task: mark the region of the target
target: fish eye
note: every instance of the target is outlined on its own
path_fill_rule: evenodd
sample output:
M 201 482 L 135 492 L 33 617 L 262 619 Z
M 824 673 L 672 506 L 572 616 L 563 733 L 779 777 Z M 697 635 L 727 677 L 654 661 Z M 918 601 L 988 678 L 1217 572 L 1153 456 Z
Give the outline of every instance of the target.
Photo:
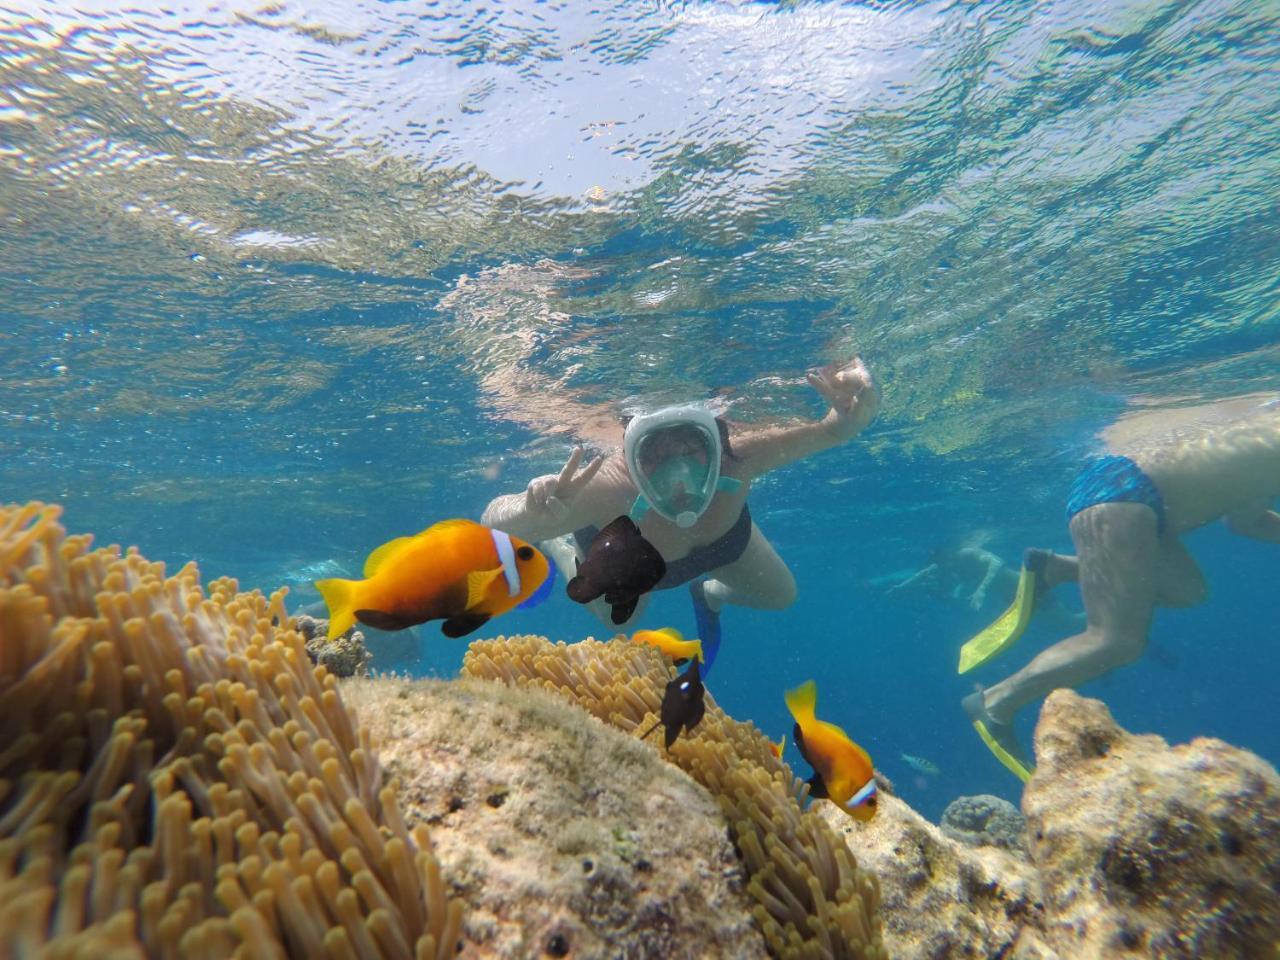
M 533 559 L 535 552 L 531 546 L 526 545 L 521 547 L 515 552 L 519 560 L 526 561 Z

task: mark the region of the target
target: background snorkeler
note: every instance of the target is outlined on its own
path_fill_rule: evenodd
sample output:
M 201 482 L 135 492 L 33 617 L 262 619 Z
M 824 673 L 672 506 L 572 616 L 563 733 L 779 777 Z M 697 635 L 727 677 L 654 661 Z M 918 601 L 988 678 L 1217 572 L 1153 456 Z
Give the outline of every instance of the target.
M 831 407 L 821 420 L 731 432 L 723 419 L 696 405 L 664 408 L 633 419 L 627 426 L 621 449 L 595 459 L 582 469 L 583 449 L 575 448 L 561 472 L 533 478 L 524 492 L 497 497 L 483 512 L 482 523 L 528 540 L 536 541 L 570 579 L 596 532 L 621 515 L 630 515 L 667 563 L 666 573 L 655 589 L 669 589 L 689 583 L 708 669 L 719 641 L 718 612 L 725 603 L 761 609 L 783 609 L 795 601 L 796 585 L 790 570 L 751 518 L 747 502 L 751 481 L 771 470 L 849 441 L 872 422 L 880 399 L 864 361 L 858 358 L 809 373 L 807 379 Z M 608 605 L 598 600 L 588 605 L 603 622 L 611 624 Z M 644 597 L 627 624 L 636 624 L 645 609 Z
M 1067 521 L 1076 556 L 1062 556 L 1046 550 L 1029 550 L 1024 565 L 1028 588 L 1020 589 L 1013 609 L 964 646 L 975 651 L 966 659 L 962 650 L 962 673 L 987 661 L 1017 641 L 1027 617 L 1011 618 L 1018 605 L 1034 605 L 1037 596 L 1065 582 L 1078 582 L 1087 618 L 1083 630 L 1048 647 L 1017 672 L 964 698 L 963 708 L 993 754 L 1015 775 L 1027 780 L 1033 767 L 1014 737 L 1012 722 L 1017 711 L 1060 687 L 1074 687 L 1136 660 L 1145 651 L 1155 607 L 1192 607 L 1207 598 L 1205 578 L 1181 539 L 1187 533 L 1221 518 L 1236 535 L 1280 545 L 1280 515 L 1271 505 L 1280 494 L 1280 395 L 1258 394 L 1181 409 L 1154 411 L 1127 416 L 1102 433 L 1106 451 L 1084 464 L 1067 498 Z

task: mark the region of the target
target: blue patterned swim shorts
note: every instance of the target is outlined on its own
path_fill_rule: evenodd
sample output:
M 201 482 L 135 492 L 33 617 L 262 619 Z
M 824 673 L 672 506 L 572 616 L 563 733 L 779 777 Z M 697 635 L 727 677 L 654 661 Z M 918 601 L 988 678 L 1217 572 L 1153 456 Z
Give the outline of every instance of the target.
M 1077 514 L 1090 507 L 1105 503 L 1130 502 L 1148 505 L 1156 514 L 1158 533 L 1162 535 L 1165 527 L 1165 507 L 1161 493 L 1144 471 L 1131 459 L 1125 456 L 1109 455 L 1095 458 L 1087 462 L 1075 478 L 1068 497 L 1066 511 L 1068 522 Z

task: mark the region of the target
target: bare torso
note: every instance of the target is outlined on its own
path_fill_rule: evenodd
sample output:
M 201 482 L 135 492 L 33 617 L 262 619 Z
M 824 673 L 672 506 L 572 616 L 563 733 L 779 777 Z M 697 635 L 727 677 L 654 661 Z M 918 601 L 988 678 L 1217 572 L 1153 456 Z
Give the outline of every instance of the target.
M 1265 508 L 1280 492 L 1280 399 L 1274 394 L 1257 394 L 1195 407 L 1139 413 L 1123 418 L 1102 434 L 1111 452 L 1129 456 L 1144 470 L 1160 491 L 1164 501 L 1169 531 L 1174 534 L 1190 530 L 1236 512 Z

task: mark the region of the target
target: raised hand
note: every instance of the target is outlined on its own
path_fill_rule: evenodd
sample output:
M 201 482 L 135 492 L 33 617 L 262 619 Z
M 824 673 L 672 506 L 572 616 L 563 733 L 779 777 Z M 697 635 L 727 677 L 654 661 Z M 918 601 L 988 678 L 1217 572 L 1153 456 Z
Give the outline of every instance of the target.
M 604 461 L 604 457 L 596 456 L 582 471 L 578 470 L 584 454 L 583 447 L 575 447 L 565 465 L 557 476 L 548 475 L 536 478 L 529 482 L 526 493 L 526 507 L 532 515 L 549 513 L 557 519 L 562 519 L 570 514 L 570 503 L 587 485 L 599 470 Z
M 855 414 L 864 424 L 874 417 L 879 398 L 874 382 L 868 369 L 860 357 L 855 357 L 844 364 L 830 364 L 818 370 L 809 372 L 807 378 L 810 385 L 822 395 L 838 418 L 844 418 Z

